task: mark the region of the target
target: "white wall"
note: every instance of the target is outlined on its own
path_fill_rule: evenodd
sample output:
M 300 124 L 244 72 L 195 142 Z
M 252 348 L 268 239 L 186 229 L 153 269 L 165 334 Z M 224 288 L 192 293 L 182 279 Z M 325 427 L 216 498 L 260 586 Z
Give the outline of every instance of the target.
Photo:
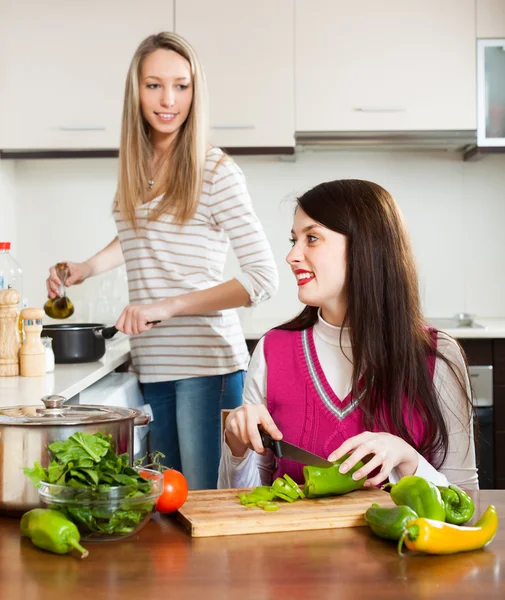
M 304 151 L 292 162 L 273 157 L 236 157 L 237 161 L 244 170 L 257 212 L 263 223 L 278 263 L 281 283 L 278 296 L 248 313 L 255 319 L 284 319 L 297 311 L 296 286 L 284 259 L 289 249 L 288 241 L 295 195 L 322 181 L 341 178 L 360 178 L 375 181 L 392 193 L 403 211 L 410 230 L 419 267 L 421 291 L 426 314 L 430 316 L 448 316 L 463 310 L 482 316 L 505 316 L 505 155 L 493 155 L 474 163 L 464 163 L 457 153 L 407 152 L 352 152 Z M 27 160 L 16 162 L 16 202 L 18 249 L 17 256 L 25 270 L 25 291 L 32 305 L 42 305 L 45 298 L 44 282 L 49 265 L 59 260 L 83 260 L 112 240 L 115 232 L 110 210 L 114 192 L 117 162 L 113 159 Z M 104 320 L 108 309 L 113 313 L 127 300 L 124 272 L 95 282 L 89 281 L 79 289 L 70 289 L 69 296 L 77 305 L 76 318 Z M 101 290 L 101 296 L 112 298 L 112 306 L 104 306 L 104 301 L 90 304 Z M 8 184 L 7 207 L 12 206 L 14 190 Z M 234 272 L 236 261 L 231 257 L 227 267 L 228 275 Z M 1 215 L 5 200 L 3 192 L 1 199 Z M 13 169 L 11 164 L 6 166 L 8 175 Z M 0 192 L 2 188 L 2 177 L 0 169 Z
M 116 183 L 116 159 L 64 160 L 34 160 L 16 161 L 16 209 L 20 246 L 17 256 L 24 270 L 24 282 L 25 294 L 31 306 L 42 306 L 47 298 L 45 284 L 49 266 L 64 260 L 79 262 L 85 260 L 112 240 L 116 233 L 112 212 L 112 204 Z M 75 321 L 112 321 L 127 300 L 127 288 L 123 269 L 106 276 L 102 275 L 85 285 L 70 289 L 68 295 L 76 307 Z

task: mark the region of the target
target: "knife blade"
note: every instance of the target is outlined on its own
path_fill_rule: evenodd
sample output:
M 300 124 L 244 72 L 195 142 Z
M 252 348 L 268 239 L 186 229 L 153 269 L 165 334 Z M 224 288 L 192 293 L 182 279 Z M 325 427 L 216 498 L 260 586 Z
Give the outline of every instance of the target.
M 333 466 L 333 463 L 317 455 L 303 449 L 295 445 L 282 440 L 275 440 L 266 432 L 260 429 L 260 434 L 264 447 L 271 449 L 277 458 L 282 458 L 284 457 L 304 465 L 327 467 Z

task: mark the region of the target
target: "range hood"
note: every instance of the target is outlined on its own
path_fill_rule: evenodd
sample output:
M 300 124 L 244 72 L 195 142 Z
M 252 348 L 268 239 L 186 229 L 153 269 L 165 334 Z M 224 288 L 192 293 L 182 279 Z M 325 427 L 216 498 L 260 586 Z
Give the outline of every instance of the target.
M 462 131 L 351 131 L 341 132 L 329 131 L 325 132 L 317 131 L 299 131 L 295 133 L 296 146 L 309 147 L 314 150 L 321 149 L 359 149 L 382 150 L 452 151 L 465 153 L 476 145 L 477 134 L 475 130 L 466 130 Z

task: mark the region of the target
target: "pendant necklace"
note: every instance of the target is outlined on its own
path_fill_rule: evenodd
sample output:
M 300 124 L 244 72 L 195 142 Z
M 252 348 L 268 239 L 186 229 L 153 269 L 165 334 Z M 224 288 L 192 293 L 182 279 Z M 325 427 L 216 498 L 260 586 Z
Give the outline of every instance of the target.
M 152 191 L 153 187 L 154 189 L 155 182 L 155 178 L 159 171 L 164 161 L 162 160 L 160 164 L 156 170 L 152 178 L 149 178 L 147 182 L 148 184 L 149 191 Z

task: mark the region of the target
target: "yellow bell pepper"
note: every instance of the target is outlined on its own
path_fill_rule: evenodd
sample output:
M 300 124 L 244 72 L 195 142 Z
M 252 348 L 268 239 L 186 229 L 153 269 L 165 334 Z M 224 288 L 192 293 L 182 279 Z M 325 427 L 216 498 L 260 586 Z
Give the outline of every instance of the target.
M 498 527 L 498 516 L 495 507 L 491 505 L 473 527 L 464 527 L 431 519 L 419 518 L 408 523 L 405 531 L 398 544 L 398 551 L 400 556 L 403 543 L 411 550 L 432 554 L 450 554 L 463 551 L 469 551 L 482 548 L 491 542 L 495 535 Z

